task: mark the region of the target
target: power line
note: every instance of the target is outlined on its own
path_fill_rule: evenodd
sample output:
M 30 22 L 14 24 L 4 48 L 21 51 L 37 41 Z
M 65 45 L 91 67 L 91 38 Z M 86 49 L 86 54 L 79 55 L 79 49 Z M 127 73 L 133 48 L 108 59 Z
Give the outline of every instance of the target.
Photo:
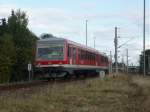
M 119 48 L 125 45 L 129 42 L 135 38 L 131 38 L 122 44 L 117 47 Z

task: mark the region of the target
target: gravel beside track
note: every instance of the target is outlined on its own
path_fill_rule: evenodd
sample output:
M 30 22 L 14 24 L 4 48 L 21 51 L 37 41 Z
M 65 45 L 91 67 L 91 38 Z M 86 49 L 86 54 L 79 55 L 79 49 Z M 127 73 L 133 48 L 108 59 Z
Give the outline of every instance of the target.
M 5 91 L 15 90 L 22 89 L 30 88 L 35 87 L 42 86 L 55 83 L 66 83 L 67 82 L 68 83 L 74 81 L 84 80 L 90 78 L 95 78 L 98 76 L 93 76 L 95 77 L 89 77 L 83 78 L 85 77 L 76 78 L 66 79 L 62 79 L 48 80 L 50 81 L 46 80 L 39 80 L 37 81 L 23 82 L 14 83 L 10 84 L 12 83 L 8 84 L 4 84 L 0 85 L 0 92 Z

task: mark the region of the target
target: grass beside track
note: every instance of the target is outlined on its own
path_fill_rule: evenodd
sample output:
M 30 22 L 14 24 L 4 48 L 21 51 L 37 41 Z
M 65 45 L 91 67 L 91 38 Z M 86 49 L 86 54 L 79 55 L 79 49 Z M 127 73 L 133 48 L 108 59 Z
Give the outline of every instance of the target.
M 145 81 L 140 81 L 146 79 L 139 77 L 131 77 L 123 75 L 121 75 L 114 78 L 112 77 L 107 77 L 102 80 L 102 79 L 97 78 L 93 79 L 81 80 L 73 82 L 59 84 L 55 83 L 42 87 L 38 87 L 26 89 L 23 89 L 15 91 L 8 91 L 1 94 L 0 99 L 0 112 L 150 112 L 147 108 L 150 100 L 144 100 L 149 98 L 148 95 L 150 92 L 146 89 L 150 88 L 149 83 L 150 85 L 150 79 L 146 78 L 147 82 L 147 86 L 145 88 Z

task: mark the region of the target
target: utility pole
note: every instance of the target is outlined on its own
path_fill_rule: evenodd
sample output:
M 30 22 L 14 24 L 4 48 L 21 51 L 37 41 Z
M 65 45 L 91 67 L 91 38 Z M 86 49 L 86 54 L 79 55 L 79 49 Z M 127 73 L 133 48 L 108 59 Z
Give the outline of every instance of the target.
M 144 7 L 143 12 L 144 10 L 143 15 L 143 62 L 144 60 L 143 65 L 143 73 L 145 77 L 146 73 L 145 67 L 146 69 L 145 64 L 145 0 L 144 1 Z
M 128 56 L 129 58 L 128 53 L 128 48 L 126 51 L 127 55 L 126 53 L 127 57 L 127 75 L 128 73 Z
M 126 71 L 125 70 L 124 61 L 124 55 L 122 55 L 122 72 Z
M 93 37 L 94 41 L 94 50 L 95 48 L 95 39 L 97 38 Z
M 109 65 L 109 74 L 113 73 L 112 72 L 112 55 L 110 50 L 110 54 Z
M 117 29 L 119 28 L 115 27 L 115 37 L 114 41 L 115 45 L 115 73 L 118 74 L 118 40 Z
M 88 20 L 86 20 L 86 47 L 87 45 L 87 24 Z

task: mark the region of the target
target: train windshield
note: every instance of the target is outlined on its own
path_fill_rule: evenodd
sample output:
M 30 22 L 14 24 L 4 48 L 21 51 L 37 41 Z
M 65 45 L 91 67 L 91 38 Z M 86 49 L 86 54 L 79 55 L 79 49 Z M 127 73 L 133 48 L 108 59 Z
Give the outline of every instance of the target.
M 37 55 L 37 59 L 50 60 L 63 60 L 64 55 L 63 50 L 64 45 L 62 44 L 49 44 L 51 45 L 39 47 L 38 50 Z

